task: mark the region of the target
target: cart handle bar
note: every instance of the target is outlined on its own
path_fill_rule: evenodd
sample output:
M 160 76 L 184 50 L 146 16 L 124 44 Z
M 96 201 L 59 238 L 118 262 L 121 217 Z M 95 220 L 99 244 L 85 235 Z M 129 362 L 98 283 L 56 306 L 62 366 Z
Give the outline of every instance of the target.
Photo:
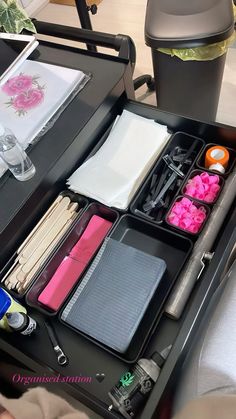
M 113 49 L 119 52 L 118 56 L 123 59 L 128 60 L 131 64 L 132 68 L 134 68 L 136 60 L 136 49 L 132 38 L 126 35 L 120 34 L 115 35 L 101 32 L 62 25 L 39 21 L 35 19 L 32 19 L 38 33 L 50 36 L 72 40 L 84 43 Z

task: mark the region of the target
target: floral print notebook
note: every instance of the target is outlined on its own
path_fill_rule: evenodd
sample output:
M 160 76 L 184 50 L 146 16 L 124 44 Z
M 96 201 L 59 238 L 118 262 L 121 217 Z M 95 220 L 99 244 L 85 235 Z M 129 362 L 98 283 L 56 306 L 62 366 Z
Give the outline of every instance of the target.
M 52 117 L 74 90 L 78 86 L 82 83 L 87 76 L 82 72 L 77 70 L 34 61 L 26 60 L 16 72 L 0 89 L 0 121 L 2 125 L 12 130 L 20 143 L 26 148 L 35 138 L 46 124 Z M 0 159 L 0 176 L 3 174 L 6 168 L 4 163 Z

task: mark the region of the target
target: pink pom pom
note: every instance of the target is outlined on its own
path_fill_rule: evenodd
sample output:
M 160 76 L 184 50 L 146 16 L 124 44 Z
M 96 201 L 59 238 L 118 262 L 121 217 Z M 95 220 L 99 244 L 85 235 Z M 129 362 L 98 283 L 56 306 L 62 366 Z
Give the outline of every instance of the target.
M 206 172 L 203 172 L 199 175 L 197 175 L 190 179 L 185 187 L 184 193 L 196 199 L 210 203 L 214 201 L 217 195 L 220 190 L 220 186 L 219 183 L 220 179 L 218 175 L 210 175 Z M 191 210 L 191 214 L 195 211 Z
M 210 185 L 206 183 L 203 184 L 204 189 L 204 193 L 207 193 L 210 189 Z
M 185 230 L 188 230 L 192 223 L 192 219 L 190 217 L 186 217 L 180 221 L 179 227 Z
M 167 219 L 169 223 L 175 225 L 175 226 L 179 226 L 180 221 L 179 220 L 179 216 L 178 218 L 175 214 L 171 213 L 170 213 Z
M 219 192 L 220 188 L 221 187 L 217 184 L 212 184 L 210 190 L 211 193 L 217 194 Z
M 205 198 L 205 193 L 199 193 L 197 197 L 196 198 L 200 200 L 204 200 Z
M 194 178 L 188 180 L 186 185 L 193 185 L 194 183 Z
M 219 184 L 219 182 L 220 180 L 218 175 L 211 175 L 209 180 L 209 184 L 211 185 L 215 184 Z
M 195 216 L 193 220 L 194 222 L 195 223 L 199 225 L 201 225 L 205 219 L 206 217 L 207 216 L 203 213 L 201 212 L 199 213 Z
M 190 185 L 186 186 L 186 188 L 185 193 L 190 196 L 195 197 L 196 195 L 196 191 L 197 193 L 196 187 L 193 186 L 193 185 Z
M 195 216 L 193 215 L 197 213 L 197 208 L 193 203 L 189 209 L 189 212 L 191 216 Z
M 196 175 L 196 176 L 192 178 L 193 183 L 194 181 L 195 186 L 202 185 L 202 178 L 198 175 Z
M 178 202 L 186 209 L 187 209 L 192 205 L 192 201 L 187 198 L 182 198 L 181 201 Z
M 203 206 L 202 206 L 198 208 L 198 211 L 203 213 L 206 214 L 206 208 Z
M 206 201 L 208 203 L 212 203 L 215 199 L 215 194 L 213 194 L 210 192 L 207 194 L 206 195 L 204 199 L 204 201 Z
M 192 223 L 188 230 L 189 231 L 194 234 L 198 233 L 198 232 L 200 229 L 200 227 L 196 224 Z
M 200 178 L 201 177 L 203 183 L 208 184 L 210 183 L 210 177 L 208 173 L 206 172 L 204 172 L 200 174 Z
M 203 195 L 205 194 L 205 189 L 203 184 L 199 185 L 198 185 L 197 189 L 196 187 L 197 191 L 197 195 L 200 195 L 198 194 Z
M 173 213 L 179 216 L 182 214 L 182 209 L 183 211 L 182 205 L 178 202 L 176 202 L 173 206 L 172 211 Z
M 186 198 L 182 198 L 182 199 L 174 204 L 171 211 L 167 217 L 167 221 L 171 224 L 183 230 L 188 231 L 194 234 L 198 233 L 203 222 L 205 221 L 207 214 L 206 208 L 203 206 L 197 207 L 190 199 Z M 178 214 L 175 213 L 177 208 Z

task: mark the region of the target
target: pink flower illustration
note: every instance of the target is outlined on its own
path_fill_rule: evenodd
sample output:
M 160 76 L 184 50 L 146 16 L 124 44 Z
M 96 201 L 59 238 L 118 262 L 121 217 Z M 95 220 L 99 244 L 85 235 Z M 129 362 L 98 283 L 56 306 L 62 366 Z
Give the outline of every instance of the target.
M 30 110 L 36 107 L 41 104 L 44 98 L 45 94 L 45 85 L 39 84 L 40 75 L 34 75 L 32 76 L 21 73 L 19 75 L 11 78 L 3 85 L 2 89 L 6 94 L 10 96 L 9 100 L 6 103 L 7 106 L 13 108 L 19 117 L 24 116 Z
M 14 97 L 12 101 L 12 106 L 19 112 L 26 112 L 31 109 L 39 105 L 43 101 L 44 97 L 44 93 L 42 89 L 38 88 L 33 88 L 21 93 Z
M 3 92 L 10 96 L 13 96 L 20 93 L 25 90 L 30 89 L 32 86 L 33 80 L 32 76 L 21 74 L 19 75 L 11 78 L 6 82 L 2 88 Z

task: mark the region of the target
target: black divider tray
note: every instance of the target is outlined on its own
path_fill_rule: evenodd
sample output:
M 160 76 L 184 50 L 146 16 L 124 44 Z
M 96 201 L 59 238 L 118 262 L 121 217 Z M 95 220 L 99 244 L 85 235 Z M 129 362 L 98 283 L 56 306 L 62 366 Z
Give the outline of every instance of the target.
M 55 390 L 59 387 L 71 396 L 87 405 L 103 418 L 112 419 L 121 419 L 121 415 L 113 410 L 109 413 L 108 406 L 112 403 L 107 394 L 113 386 L 130 367 L 129 365 L 62 324 L 55 315 L 51 320 L 61 346 L 69 359 L 69 363 L 66 367 L 58 365 L 57 358 L 51 346 L 44 324 L 44 316 L 35 309 L 28 307 L 29 315 L 36 319 L 39 326 L 38 331 L 29 340 L 22 336 L 2 331 L 0 338 L 0 348 L 3 354 L 7 353 L 14 358 L 13 364 L 17 366 L 15 373 L 21 371 L 20 366 L 38 376 L 51 375 L 52 371 L 57 375 L 74 377 L 82 375 L 92 377 L 91 383 L 55 383 Z M 162 369 L 161 374 L 142 411 L 137 415 L 137 419 L 146 419 L 163 418 L 167 410 L 171 410 L 171 401 L 175 391 L 178 387 L 178 379 L 188 351 L 194 346 L 194 338 L 199 339 L 198 333 L 201 329 L 200 322 L 203 317 L 228 261 L 229 255 L 235 243 L 236 236 L 233 232 L 235 227 L 236 212 L 235 203 L 225 217 L 224 224 L 211 251 L 215 252 L 213 259 L 206 268 L 196 285 L 181 318 L 177 321 L 163 315 L 153 328 L 144 350 L 141 354 L 141 358 L 150 358 L 154 351 L 160 352 L 167 346 L 172 345 L 172 349 Z M 154 119 L 158 122 L 168 126 L 173 132 L 184 131 L 189 134 L 201 137 L 207 142 L 214 142 L 235 149 L 236 137 L 236 129 L 218 124 L 209 124 L 189 119 L 161 111 L 156 108 L 135 102 L 126 102 L 126 109 L 145 117 Z M 54 197 L 58 191 L 58 186 L 55 182 L 55 177 L 60 175 L 63 183 L 72 170 L 71 160 L 75 161 L 75 149 L 81 157 L 82 150 L 90 132 L 86 127 L 87 131 L 75 139 L 73 148 L 68 147 L 68 151 L 45 179 L 44 186 L 30 201 L 30 208 L 36 214 L 38 198 L 45 194 L 45 186 L 53 188 L 50 195 Z M 113 233 L 128 244 L 133 234 L 143 238 L 137 243 L 142 249 L 147 243 L 147 237 L 144 245 L 141 241 L 148 232 L 141 231 L 142 235 L 135 231 L 134 225 L 125 225 L 122 219 Z M 118 102 L 107 120 L 99 111 L 100 125 L 94 124 L 94 120 L 90 122 L 99 139 L 107 127 L 108 122 L 113 123 L 114 119 L 123 106 L 122 102 Z M 169 242 L 171 252 L 179 246 L 179 240 Z M 180 264 L 174 251 L 172 257 L 172 264 L 176 267 Z M 71 118 L 72 123 L 77 124 L 77 105 Z M 104 374 L 104 379 L 101 383 L 97 378 L 97 374 Z M 181 237 L 169 231 L 168 238 Z M 31 224 L 33 219 L 28 210 L 26 214 Z M 58 127 L 53 140 L 57 138 L 61 131 Z M 26 387 L 18 382 L 17 386 L 24 391 Z M 48 142 L 51 132 L 44 145 L 48 150 Z M 24 239 L 22 227 L 19 233 Z M 56 148 L 54 142 L 51 152 Z M 79 55 L 76 51 L 75 61 Z M 93 87 L 90 95 L 94 95 Z M 11 376 L 8 383 L 12 384 Z M 160 231 L 160 228 L 152 231 Z M 47 203 L 49 198 L 47 194 Z
M 158 322 L 161 316 L 163 305 L 177 277 L 192 249 L 192 242 L 188 239 L 178 234 L 169 231 L 161 227 L 152 225 L 151 223 L 141 220 L 131 215 L 123 215 L 109 235 L 113 239 L 143 251 L 151 255 L 164 259 L 167 265 L 167 269 L 155 294 L 152 299 L 146 312 L 132 340 L 128 350 L 125 354 L 121 354 L 112 350 L 79 331 L 69 326 L 71 328 L 81 335 L 85 337 L 119 358 L 124 361 L 131 363 L 135 362 L 139 357 L 146 344 L 151 333 Z M 125 322 L 125 319 L 120 320 Z M 62 321 L 62 323 L 68 325 Z
M 188 175 L 193 168 L 195 163 L 198 158 L 199 154 L 203 148 L 205 143 L 202 139 L 182 132 L 176 132 L 172 137 L 165 148 L 160 157 L 146 179 L 141 188 L 136 195 L 132 201 L 130 207 L 131 213 L 137 216 L 153 222 L 156 224 L 161 224 L 163 221 L 168 208 L 164 209 L 163 213 L 158 221 L 152 217 L 148 217 L 143 211 L 143 205 L 148 194 L 150 189 L 153 176 L 155 174 L 160 177 L 166 165 L 162 158 L 165 155 L 170 153 L 172 149 L 178 146 L 182 148 L 187 150 L 191 147 L 192 143 L 196 140 L 196 146 L 193 160 L 191 165 L 183 165 L 181 170 L 185 175 L 185 179 L 182 179 L 181 186 L 176 188 L 171 194 L 170 197 L 169 208 L 177 194 L 178 190 L 180 190 Z
M 193 198 L 197 201 L 204 204 L 208 205 L 209 207 L 213 207 L 215 203 L 216 203 L 221 193 L 224 186 L 225 182 L 224 178 L 218 173 L 217 174 L 219 177 L 219 183 L 220 189 L 217 195 L 214 200 L 215 201 L 210 202 L 204 201 L 206 200 L 201 200 L 191 196 L 186 193 L 186 187 L 189 181 L 193 178 L 198 175 L 200 175 L 203 173 L 207 173 L 211 176 L 216 174 L 209 171 L 200 169 L 194 169 L 189 175 L 186 180 L 182 188 L 181 193 L 181 194 L 190 199 Z
M 190 240 L 178 234 L 169 231 L 159 226 L 155 226 L 146 221 L 143 221 L 131 215 L 124 215 L 120 220 L 116 227 L 111 234 L 112 238 L 123 243 L 136 248 L 149 254 L 163 259 L 166 263 L 167 267 L 163 280 L 162 280 L 134 337 L 127 353 L 128 360 L 137 360 L 147 343 L 151 333 L 157 325 L 161 317 L 163 307 L 167 297 L 173 286 L 180 272 L 192 249 L 193 244 Z
M 77 202 L 79 205 L 78 214 L 76 218 L 65 234 L 61 239 L 58 244 L 56 244 L 54 248 L 50 254 L 47 259 L 42 265 L 34 276 L 29 284 L 26 288 L 24 292 L 20 294 L 13 290 L 9 290 L 2 282 L 1 286 L 7 290 L 14 298 L 19 299 L 23 299 L 28 291 L 43 268 L 51 256 L 58 248 L 65 238 L 69 233 L 81 215 L 88 205 L 88 199 L 78 194 L 68 190 L 64 190 L 57 196 L 61 195 L 64 197 L 69 197 L 73 202 Z M 0 281 L 11 267 L 15 260 L 18 255 L 16 251 L 14 253 L 0 272 Z M 32 231 L 35 226 L 33 226 L 31 231 Z M 51 204 L 54 202 L 55 198 Z M 23 238 L 26 239 L 27 236 Z M 51 206 L 49 205 L 48 209 Z M 22 242 L 23 243 L 24 239 Z
M 26 295 L 26 301 L 28 305 L 49 316 L 54 316 L 58 313 L 59 309 L 57 311 L 53 311 L 38 301 L 38 297 L 50 280 L 63 259 L 67 256 L 80 237 L 83 233 L 93 215 L 97 215 L 107 220 L 112 222 L 114 226 L 119 216 L 117 212 L 99 203 L 91 203 L 72 228 L 56 250 L 51 256 L 44 268 L 39 273 L 36 279 Z

